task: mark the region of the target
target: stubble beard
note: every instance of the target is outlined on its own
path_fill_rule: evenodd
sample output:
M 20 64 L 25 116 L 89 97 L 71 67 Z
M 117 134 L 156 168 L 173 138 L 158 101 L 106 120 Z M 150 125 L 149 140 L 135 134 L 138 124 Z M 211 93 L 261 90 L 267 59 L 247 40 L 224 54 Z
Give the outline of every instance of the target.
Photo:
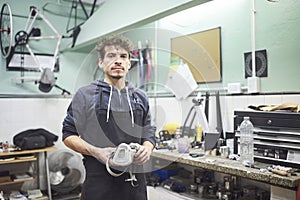
M 116 76 L 112 76 L 112 78 L 118 80 L 122 78 L 123 78 L 123 76 L 117 75 Z
M 110 78 L 115 80 L 119 80 L 125 76 L 119 75 L 109 75 Z

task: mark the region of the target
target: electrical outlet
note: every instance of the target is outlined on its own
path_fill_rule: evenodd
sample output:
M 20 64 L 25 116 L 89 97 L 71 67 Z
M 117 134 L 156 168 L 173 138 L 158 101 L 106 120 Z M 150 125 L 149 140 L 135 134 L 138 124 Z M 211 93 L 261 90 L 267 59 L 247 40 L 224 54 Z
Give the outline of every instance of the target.
M 233 94 L 238 94 L 242 92 L 241 87 L 241 83 L 228 83 L 227 88 L 228 93 Z
M 260 78 L 258 77 L 249 77 L 247 78 L 248 84 L 248 93 L 259 93 L 260 91 Z

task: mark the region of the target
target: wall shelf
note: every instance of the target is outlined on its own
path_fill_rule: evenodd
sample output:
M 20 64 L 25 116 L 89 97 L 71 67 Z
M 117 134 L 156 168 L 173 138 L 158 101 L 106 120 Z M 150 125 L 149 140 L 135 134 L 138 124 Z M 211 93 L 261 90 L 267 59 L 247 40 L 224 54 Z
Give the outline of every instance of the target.
M 56 147 L 52 146 L 54 147 L 49 147 L 40 149 L 28 150 L 20 151 L 4 152 L 0 153 L 0 162 L 1 170 L 3 165 L 13 165 L 11 164 L 17 165 L 26 163 L 31 162 L 35 162 L 37 165 L 37 169 L 33 172 L 37 175 L 29 175 L 33 177 L 31 179 L 31 177 L 18 180 L 16 179 L 11 178 L 11 180 L 2 182 L 0 184 L 0 190 L 1 192 L 1 187 L 8 186 L 16 184 L 20 184 L 26 182 L 33 181 L 37 181 L 38 185 L 39 188 L 40 186 L 40 167 L 41 169 L 40 163 L 40 159 L 39 161 L 40 154 L 44 154 L 44 164 L 46 165 L 42 166 L 45 168 L 46 177 L 49 199 L 50 200 L 52 199 L 51 192 L 51 188 L 49 176 L 48 160 L 47 156 L 47 152 L 56 150 Z M 12 174 L 8 174 L 12 177 L 14 175 Z M 22 172 L 27 174 L 27 171 Z M 14 158 L 15 159 L 10 159 L 10 158 Z

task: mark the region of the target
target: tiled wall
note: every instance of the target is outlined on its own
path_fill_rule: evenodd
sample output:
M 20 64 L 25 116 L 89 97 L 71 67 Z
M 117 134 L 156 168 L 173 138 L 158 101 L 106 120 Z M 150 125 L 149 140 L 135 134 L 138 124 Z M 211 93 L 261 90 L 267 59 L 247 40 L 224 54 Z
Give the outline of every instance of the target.
M 55 134 L 59 136 L 57 144 L 61 144 L 61 134 L 62 122 L 66 112 L 67 107 L 71 99 L 53 98 L 0 98 L 0 131 L 1 129 L 0 137 L 0 141 L 7 141 L 11 143 L 13 142 L 13 136 L 21 131 L 28 129 L 40 128 L 44 128 Z
M 1 130 L 0 137 L 0 141 L 7 141 L 11 142 L 14 135 L 19 132 L 31 128 L 44 128 L 59 136 L 59 140 L 56 144 L 61 145 L 61 134 L 62 122 L 65 116 L 66 110 L 70 102 L 70 99 L 56 98 L 0 98 L 0 126 Z M 240 95 L 236 96 L 220 96 L 222 119 L 224 132 L 233 132 L 233 114 L 234 110 L 239 110 L 247 108 L 248 105 L 276 105 L 288 102 L 300 104 L 300 95 Z M 150 105 L 153 119 L 158 131 L 162 129 L 163 125 L 169 123 L 176 123 L 182 126 L 190 109 L 193 105 L 191 98 L 179 101 L 172 97 L 164 97 L 162 98 L 150 98 Z M 215 96 L 211 96 L 209 102 L 209 124 L 211 129 L 216 129 L 216 105 Z
M 295 95 L 242 95 L 220 96 L 221 111 L 223 128 L 224 132 L 233 132 L 233 124 L 234 110 L 241 110 L 246 109 L 250 105 L 258 106 L 259 105 L 277 105 L 289 102 L 293 103 L 300 104 L 300 94 Z M 183 125 L 184 122 L 189 110 L 193 106 L 192 98 L 187 99 L 182 101 L 178 101 L 174 98 L 158 98 L 155 100 L 151 99 L 151 103 L 153 106 L 155 101 L 157 105 L 156 109 L 152 108 L 153 118 L 155 119 L 158 130 L 162 128 L 164 124 L 169 123 L 177 123 Z M 215 129 L 217 125 L 216 122 L 216 101 L 215 96 L 211 96 L 209 102 L 209 125 L 211 129 Z
M 59 136 L 58 142 L 55 144 L 59 148 L 65 148 L 61 140 L 61 134 L 62 122 L 65 116 L 66 111 L 71 99 L 53 98 L 0 98 L 0 141 L 7 141 L 11 143 L 14 135 L 21 131 L 32 128 L 44 128 Z M 236 110 L 244 109 L 249 105 L 259 105 L 280 104 L 290 102 L 300 104 L 300 95 L 248 95 L 243 95 L 239 96 L 221 96 L 220 99 L 222 116 L 223 128 L 224 132 L 233 132 L 233 111 Z M 175 98 L 164 98 L 150 98 L 150 105 L 153 119 L 158 131 L 162 129 L 163 125 L 167 123 L 177 123 L 182 126 L 190 108 L 193 106 L 192 97 L 178 102 Z M 216 111 L 215 96 L 210 96 L 210 106 L 209 120 L 211 129 L 216 128 Z M 42 176 L 42 182 L 45 183 L 45 177 Z

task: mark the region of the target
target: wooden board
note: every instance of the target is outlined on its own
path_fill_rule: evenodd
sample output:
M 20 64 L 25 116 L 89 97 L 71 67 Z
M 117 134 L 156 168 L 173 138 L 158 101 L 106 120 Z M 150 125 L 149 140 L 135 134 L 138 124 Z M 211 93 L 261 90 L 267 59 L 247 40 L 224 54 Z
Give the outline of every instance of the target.
M 174 60 L 174 57 L 180 57 L 184 62 L 188 64 L 191 71 L 197 83 L 220 82 L 222 77 L 221 56 L 221 28 L 219 27 L 213 29 L 192 34 L 182 36 L 171 39 L 171 59 Z

